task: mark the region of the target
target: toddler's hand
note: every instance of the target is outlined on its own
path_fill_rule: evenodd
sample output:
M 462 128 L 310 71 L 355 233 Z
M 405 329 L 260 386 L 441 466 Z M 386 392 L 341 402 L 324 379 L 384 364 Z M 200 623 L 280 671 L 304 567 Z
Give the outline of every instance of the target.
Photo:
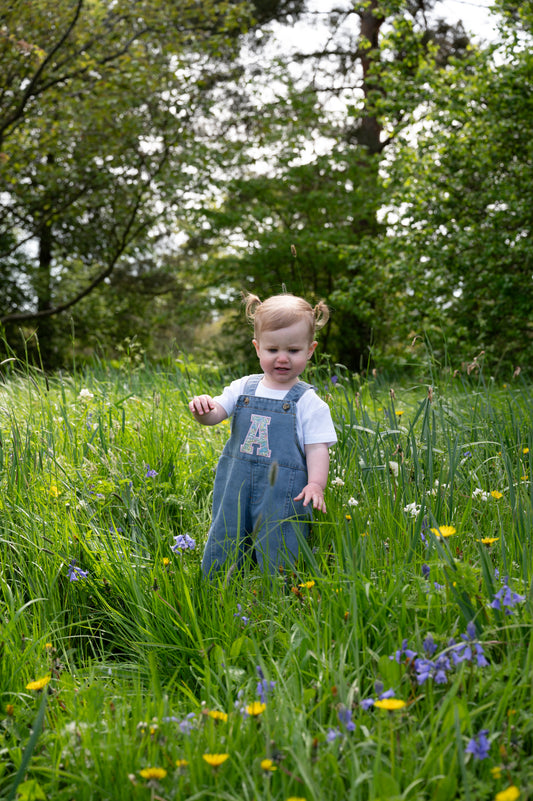
M 307 484 L 299 494 L 293 499 L 296 501 L 303 500 L 303 505 L 307 506 L 309 502 L 312 502 L 313 508 L 326 513 L 326 507 L 324 499 L 324 490 L 319 484 L 312 482 Z
M 206 414 L 215 409 L 215 404 L 211 396 L 207 395 L 203 395 L 199 396 L 194 396 L 192 400 L 189 403 L 189 408 L 192 414 L 202 415 Z

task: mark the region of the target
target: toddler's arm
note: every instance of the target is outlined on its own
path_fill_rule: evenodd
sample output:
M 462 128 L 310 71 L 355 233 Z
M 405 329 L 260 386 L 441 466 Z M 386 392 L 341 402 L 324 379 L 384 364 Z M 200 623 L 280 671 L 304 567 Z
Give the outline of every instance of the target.
M 317 443 L 313 444 L 305 445 L 305 450 L 308 473 L 308 482 L 299 495 L 294 498 L 295 501 L 302 500 L 305 507 L 311 501 L 314 508 L 326 513 L 326 507 L 324 499 L 324 490 L 327 483 L 329 468 L 329 450 L 326 443 Z
M 189 408 L 194 418 L 200 423 L 206 425 L 215 425 L 228 417 L 227 413 L 225 409 L 209 395 L 194 396 L 189 403 Z

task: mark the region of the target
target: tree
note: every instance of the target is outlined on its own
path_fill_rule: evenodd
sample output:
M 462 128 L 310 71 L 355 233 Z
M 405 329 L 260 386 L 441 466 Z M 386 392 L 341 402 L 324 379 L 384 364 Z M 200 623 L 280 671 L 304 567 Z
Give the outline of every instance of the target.
M 408 277 L 407 286 L 414 299 L 400 316 L 404 333 L 411 328 L 413 333 L 432 332 L 442 351 L 442 338 L 456 362 L 469 359 L 481 349 L 490 355 L 493 372 L 501 365 L 508 371 L 521 362 L 528 362 L 533 354 L 533 273 L 531 165 L 533 161 L 533 61 L 531 45 L 532 13 L 526 4 L 506 4 L 501 44 L 487 51 L 473 51 L 466 63 L 455 63 L 433 80 L 433 106 L 417 138 L 403 141 L 395 152 L 391 170 L 392 239 L 389 260 L 398 282 Z
M 468 41 L 461 27 L 453 28 L 441 21 L 432 28 L 424 15 L 430 3 L 370 0 L 329 14 L 330 36 L 314 51 L 292 53 L 289 60 L 281 58 L 272 65 L 256 94 L 277 94 L 269 103 L 259 102 L 252 95 L 247 104 L 241 101 L 239 125 L 235 125 L 232 136 L 235 143 L 212 205 L 198 209 L 199 233 L 195 244 L 202 249 L 212 249 L 208 264 L 222 282 L 230 299 L 239 290 L 252 290 L 261 296 L 286 288 L 313 298 L 325 297 L 335 312 L 326 345 L 333 357 L 356 370 L 368 364 L 372 347 L 386 348 L 395 319 L 388 302 L 390 269 L 382 254 L 387 229 L 380 219 L 380 210 L 387 201 L 381 179 L 383 159 L 392 141 L 412 122 L 417 111 L 429 96 L 428 80 L 437 60 L 445 65 L 452 53 L 463 57 Z M 226 181 L 228 170 L 237 178 Z
M 134 275 L 136 262 L 170 231 L 205 169 L 205 155 L 197 136 L 219 79 L 231 74 L 239 35 L 250 24 L 249 7 L 241 3 L 223 4 L 190 0 L 129 2 L 122 0 L 109 4 L 100 0 L 39 0 L 31 5 L 20 0 L 5 7 L 0 16 L 0 252 L 2 289 L 1 319 L 7 330 L 23 322 L 38 322 L 40 343 L 47 364 L 54 361 L 53 316 L 70 309 L 109 279 L 118 264 L 129 265 Z

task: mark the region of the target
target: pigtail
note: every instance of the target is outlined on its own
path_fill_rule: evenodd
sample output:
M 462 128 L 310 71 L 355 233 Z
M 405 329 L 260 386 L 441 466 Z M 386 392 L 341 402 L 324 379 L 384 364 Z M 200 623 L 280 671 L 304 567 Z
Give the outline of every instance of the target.
M 262 305 L 262 303 L 259 298 L 259 297 L 251 293 L 245 294 L 243 291 L 242 296 L 242 300 L 245 306 L 245 313 L 248 320 L 253 326 L 255 319 L 255 317 L 258 307 Z
M 315 328 L 317 331 L 324 327 L 328 321 L 330 316 L 330 312 L 329 308 L 325 302 L 322 300 L 314 307 L 313 312 L 315 320 Z

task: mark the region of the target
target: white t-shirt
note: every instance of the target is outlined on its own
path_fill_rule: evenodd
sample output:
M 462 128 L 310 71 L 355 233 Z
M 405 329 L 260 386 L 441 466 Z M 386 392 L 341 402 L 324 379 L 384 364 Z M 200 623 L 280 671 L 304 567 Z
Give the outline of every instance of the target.
M 296 405 L 296 422 L 298 438 L 302 447 L 310 444 L 325 443 L 330 447 L 338 442 L 329 407 L 316 393 L 312 388 L 303 394 Z M 249 376 L 245 376 L 235 380 L 223 390 L 222 394 L 214 398 L 225 410 L 230 418 L 233 413 L 238 397 L 244 393 L 244 389 Z M 255 395 L 261 397 L 282 400 L 289 390 L 278 390 L 265 387 L 262 380 L 258 384 Z

